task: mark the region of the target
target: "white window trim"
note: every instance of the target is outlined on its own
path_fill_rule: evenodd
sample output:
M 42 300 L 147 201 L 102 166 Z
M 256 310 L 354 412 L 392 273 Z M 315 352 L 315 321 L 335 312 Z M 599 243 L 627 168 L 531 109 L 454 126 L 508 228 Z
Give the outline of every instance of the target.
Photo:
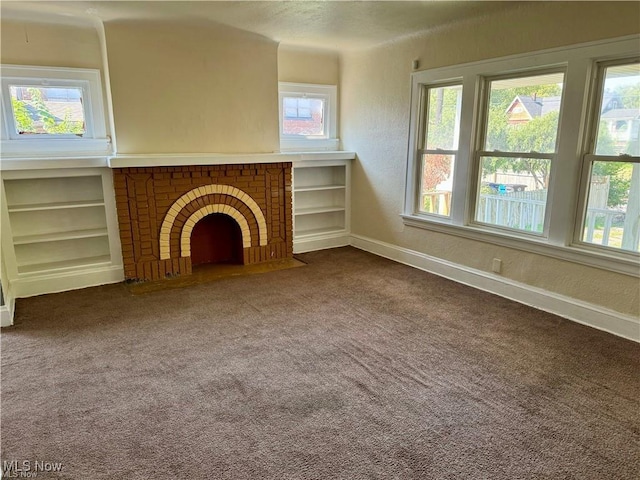
M 640 51 L 635 57 L 619 58 L 615 61 L 605 61 L 596 62 L 593 69 L 591 87 L 587 111 L 588 116 L 586 127 L 587 134 L 584 139 L 583 152 L 583 161 L 578 203 L 578 215 L 574 232 L 573 243 L 584 248 L 595 248 L 615 252 L 620 251 L 610 247 L 597 245 L 583 240 L 583 227 L 587 215 L 588 199 L 592 167 L 595 161 L 640 163 L 637 157 L 627 155 L 613 156 L 595 153 L 599 126 L 599 122 L 604 90 L 604 75 L 606 67 L 628 63 L 637 63 L 640 59 Z
M 280 147 L 280 151 L 297 151 L 338 150 L 339 142 L 337 135 L 337 87 L 333 85 L 305 84 L 299 83 L 279 82 L 279 113 Z M 284 135 L 282 131 L 283 119 L 283 98 L 286 96 L 297 97 L 320 98 L 325 100 L 325 128 L 326 134 L 315 138 L 296 135 Z
M 580 208 L 581 183 L 580 179 L 588 134 L 587 126 L 590 109 L 589 101 L 596 61 L 627 57 L 637 57 L 639 36 L 633 36 L 536 52 L 413 73 L 411 81 L 411 112 L 404 209 L 402 215 L 406 225 L 454 235 L 596 267 L 637 277 L 640 276 L 640 254 L 606 249 L 576 241 L 576 223 L 582 220 Z M 477 162 L 473 161 L 478 141 L 480 105 L 483 93 L 484 78 L 545 69 L 564 69 L 566 73 L 563 91 L 563 114 L 560 120 L 556 159 L 551 168 L 551 187 L 548 193 L 548 234 L 545 239 L 514 231 L 502 230 L 473 223 L 477 184 Z M 438 217 L 419 213 L 417 206 L 420 158 L 418 154 L 420 117 L 420 92 L 424 85 L 461 82 L 463 86 L 459 148 L 454 175 L 450 217 Z
M 2 76 L 0 102 L 4 127 L 0 131 L 0 146 L 3 157 L 30 157 L 43 155 L 50 156 L 69 154 L 76 155 L 106 155 L 110 153 L 110 145 L 106 130 L 101 79 L 99 70 L 15 65 L 1 65 Z M 16 83 L 37 86 L 63 86 L 82 88 L 86 131 L 82 138 L 72 135 L 45 135 L 21 137 L 11 133 L 16 130 L 11 106 L 9 85 Z

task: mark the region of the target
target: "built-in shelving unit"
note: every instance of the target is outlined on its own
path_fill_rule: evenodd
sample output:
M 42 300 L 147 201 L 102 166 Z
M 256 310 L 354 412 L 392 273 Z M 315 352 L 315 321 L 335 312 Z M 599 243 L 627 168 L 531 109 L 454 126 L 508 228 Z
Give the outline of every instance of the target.
M 85 265 L 94 265 L 97 259 L 102 259 L 103 264 L 110 262 L 110 254 L 101 174 L 91 176 L 18 179 L 5 179 L 4 184 L 18 274 L 73 268 Z
M 72 288 L 77 284 L 105 283 L 120 279 L 121 262 L 110 169 L 76 169 L 8 171 L 2 173 L 3 200 L 2 223 L 2 243 L 10 281 L 17 285 L 18 295 L 25 296 Z
M 350 160 L 340 160 L 322 161 L 315 160 L 309 161 L 294 162 L 293 178 L 294 249 L 295 253 L 344 245 L 348 245 L 349 221 L 349 194 Z

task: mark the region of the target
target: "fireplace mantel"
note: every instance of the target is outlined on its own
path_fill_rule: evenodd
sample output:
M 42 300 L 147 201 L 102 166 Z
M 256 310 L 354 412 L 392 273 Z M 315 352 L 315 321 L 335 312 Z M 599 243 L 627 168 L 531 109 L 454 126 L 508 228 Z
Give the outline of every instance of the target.
M 312 161 L 353 160 L 356 156 L 355 152 L 341 151 L 322 151 L 318 152 L 251 153 L 241 154 L 209 153 L 205 154 L 119 154 L 107 156 L 15 156 L 0 155 L 0 171 L 21 170 L 39 170 L 107 167 L 114 168 L 165 166 L 221 165 L 225 164 L 270 163 Z
M 337 151 L 324 151 L 322 152 L 301 152 L 267 153 L 227 154 L 214 153 L 206 154 L 151 154 L 117 155 L 108 158 L 108 166 L 112 168 L 189 166 L 202 165 L 231 165 L 261 163 L 273 163 L 324 160 L 351 160 L 355 158 L 355 152 Z

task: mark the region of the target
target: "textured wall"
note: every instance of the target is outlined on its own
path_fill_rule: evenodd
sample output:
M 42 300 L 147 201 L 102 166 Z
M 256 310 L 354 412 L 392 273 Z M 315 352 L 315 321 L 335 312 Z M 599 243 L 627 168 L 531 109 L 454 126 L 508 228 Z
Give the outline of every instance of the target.
M 410 77 L 412 60 L 419 58 L 422 69 L 467 62 L 640 32 L 640 5 L 634 2 L 542 2 L 520 6 L 506 12 L 448 27 L 422 36 L 409 38 L 374 49 L 346 54 L 341 57 L 341 138 L 345 149 L 358 152 L 358 160 L 353 167 L 352 214 L 352 232 L 481 270 L 491 271 L 491 259 L 497 257 L 503 259 L 503 276 L 524 283 L 632 315 L 640 315 L 640 297 L 637 278 L 488 244 L 405 226 L 400 217 L 403 207 L 410 110 Z
M 277 109 L 277 43 L 261 36 L 220 25 L 194 23 L 123 21 L 105 23 L 116 131 L 119 153 L 199 153 L 208 152 L 231 153 L 273 152 L 279 150 L 279 137 Z
M 278 50 L 278 80 L 282 82 L 304 83 L 334 85 L 338 85 L 339 79 L 339 58 L 337 53 L 333 52 L 295 47 L 281 45 Z
M 1 63 L 11 64 L 102 69 L 101 50 L 98 36 L 95 28 L 88 28 L 3 20 L 1 24 L 1 39 L 2 47 L 0 53 Z

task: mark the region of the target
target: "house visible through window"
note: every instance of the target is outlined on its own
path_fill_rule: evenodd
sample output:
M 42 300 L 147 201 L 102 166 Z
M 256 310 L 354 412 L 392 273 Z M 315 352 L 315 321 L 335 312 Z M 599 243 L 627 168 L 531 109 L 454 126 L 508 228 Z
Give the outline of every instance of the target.
M 336 150 L 338 146 L 338 141 L 336 137 L 337 127 L 337 87 L 329 85 L 295 84 L 280 82 L 279 87 L 279 102 L 280 144 L 282 150 Z
M 622 250 L 640 251 L 640 62 L 619 65 L 603 65 L 600 70 L 601 78 L 600 100 L 594 125 L 595 153 L 587 156 L 590 169 L 590 182 L 581 238 L 584 242 Z
M 0 146 L 5 156 L 45 155 L 50 157 L 69 154 L 96 155 L 107 154 L 112 151 L 106 128 L 106 119 L 103 107 L 103 92 L 99 71 L 95 69 L 84 69 L 15 65 L 2 65 L 1 102 L 2 123 L 0 127 Z
M 83 136 L 85 132 L 85 118 L 83 106 L 82 89 L 73 87 L 38 87 L 32 86 L 10 85 L 9 90 L 14 121 L 17 135 L 72 135 Z
M 322 136 L 325 134 L 324 121 L 325 100 L 320 98 L 307 98 L 283 97 L 283 107 L 284 115 L 282 129 L 284 135 Z
M 564 73 L 559 72 L 532 76 L 488 80 L 488 97 L 485 110 L 484 140 L 478 155 L 480 183 L 475 208 L 475 222 L 533 233 L 543 233 L 552 159 L 555 157 Z
M 411 111 L 404 211 L 402 217 L 406 225 L 564 259 L 637 276 L 640 257 L 640 59 L 638 55 L 638 36 L 417 72 L 411 75 Z

